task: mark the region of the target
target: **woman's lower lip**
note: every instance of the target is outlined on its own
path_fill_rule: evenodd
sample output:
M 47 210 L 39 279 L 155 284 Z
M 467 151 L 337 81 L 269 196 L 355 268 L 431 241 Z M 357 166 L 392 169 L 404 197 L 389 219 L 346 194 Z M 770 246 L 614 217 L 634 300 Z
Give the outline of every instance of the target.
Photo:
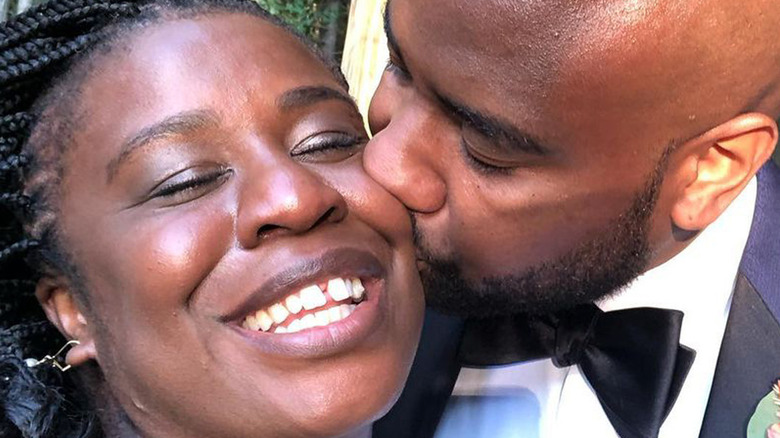
M 385 323 L 387 309 L 385 303 L 384 280 L 372 280 L 366 284 L 366 299 L 360 303 L 349 317 L 323 327 L 317 327 L 294 333 L 279 334 L 245 329 L 236 325 L 230 326 L 246 341 L 266 354 L 294 358 L 313 358 L 334 355 L 354 348 L 359 345 L 373 334 L 381 330 Z

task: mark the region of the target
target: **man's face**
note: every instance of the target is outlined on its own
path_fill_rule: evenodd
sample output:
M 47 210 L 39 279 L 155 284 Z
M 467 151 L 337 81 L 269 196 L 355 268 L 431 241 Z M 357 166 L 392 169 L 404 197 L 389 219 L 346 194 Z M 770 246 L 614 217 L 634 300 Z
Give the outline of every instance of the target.
M 653 237 L 671 229 L 661 181 L 673 156 L 667 155 L 676 133 L 694 130 L 691 119 L 678 120 L 664 113 L 669 93 L 650 91 L 645 85 L 658 74 L 657 47 L 639 47 L 623 34 L 656 11 L 649 7 L 622 9 L 624 1 L 596 9 L 583 3 L 554 6 L 548 2 L 478 2 L 439 0 L 392 0 L 387 7 L 387 29 L 391 58 L 368 113 L 374 136 L 363 159 L 370 174 L 401 200 L 411 212 L 416 226 L 418 252 L 429 300 L 433 306 L 469 314 L 552 310 L 596 299 L 629 282 L 652 261 Z M 646 33 L 664 34 L 662 26 Z M 620 16 L 620 27 L 610 16 Z

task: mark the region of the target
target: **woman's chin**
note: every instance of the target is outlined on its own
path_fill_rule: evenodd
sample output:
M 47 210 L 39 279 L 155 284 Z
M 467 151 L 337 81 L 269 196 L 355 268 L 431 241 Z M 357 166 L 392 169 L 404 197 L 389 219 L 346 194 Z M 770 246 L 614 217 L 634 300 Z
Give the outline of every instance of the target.
M 300 411 L 293 413 L 298 416 L 296 421 L 301 432 L 301 436 L 314 437 L 351 437 L 362 430 L 371 427 L 372 423 L 386 414 L 397 400 L 400 393 L 396 388 L 402 385 L 402 381 L 395 382 L 392 386 L 382 381 L 382 387 L 378 387 L 375 380 L 371 382 L 356 383 L 351 394 L 345 399 L 337 400 L 338 396 L 323 403 L 319 400 L 320 407 L 312 409 L 303 417 Z
M 370 342 L 362 343 L 349 350 L 325 357 L 316 355 L 312 358 L 303 359 L 299 356 L 275 356 L 275 360 L 263 360 L 261 365 L 252 353 L 239 359 L 236 355 L 230 362 L 234 365 L 232 375 L 243 376 L 241 385 L 233 388 L 233 394 L 239 393 L 244 407 L 256 406 L 257 410 L 254 416 L 259 428 L 271 418 L 278 426 L 291 431 L 290 436 L 323 437 L 335 437 L 348 436 L 370 425 L 387 413 L 397 400 L 403 387 L 411 361 L 410 346 L 400 344 L 395 330 L 388 330 L 380 335 L 370 337 Z M 387 324 L 395 318 L 383 318 Z M 236 372 L 237 368 L 246 371 Z

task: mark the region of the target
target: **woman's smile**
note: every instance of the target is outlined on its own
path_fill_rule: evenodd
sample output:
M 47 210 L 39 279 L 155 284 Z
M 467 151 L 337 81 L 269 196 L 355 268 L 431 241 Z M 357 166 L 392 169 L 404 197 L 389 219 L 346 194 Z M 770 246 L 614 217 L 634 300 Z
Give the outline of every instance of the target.
M 363 248 L 359 249 L 342 246 L 327 250 L 316 256 L 289 254 L 289 264 L 282 264 L 282 269 L 250 294 L 242 305 L 223 319 L 246 341 L 265 353 L 282 356 L 303 357 L 325 356 L 338 353 L 362 342 L 371 335 L 378 336 L 387 330 L 385 316 L 390 310 L 385 302 L 386 271 L 375 255 Z

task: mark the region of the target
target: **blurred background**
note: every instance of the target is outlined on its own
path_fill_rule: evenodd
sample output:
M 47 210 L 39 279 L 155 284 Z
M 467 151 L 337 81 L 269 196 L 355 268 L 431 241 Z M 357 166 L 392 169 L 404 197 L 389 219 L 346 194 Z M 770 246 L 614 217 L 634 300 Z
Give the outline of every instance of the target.
M 340 61 L 342 57 L 349 10 L 350 6 L 350 0 L 254 0 L 271 13 L 280 17 L 290 24 L 297 30 L 311 39 L 325 52 Z

